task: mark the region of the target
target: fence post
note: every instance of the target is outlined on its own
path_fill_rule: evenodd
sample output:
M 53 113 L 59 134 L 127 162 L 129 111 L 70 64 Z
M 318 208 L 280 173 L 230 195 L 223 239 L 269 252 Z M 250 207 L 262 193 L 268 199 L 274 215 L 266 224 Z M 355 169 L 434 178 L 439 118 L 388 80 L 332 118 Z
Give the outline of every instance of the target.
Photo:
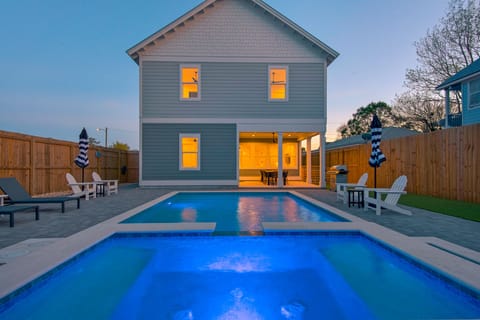
M 35 164 L 36 166 L 35 147 L 35 141 L 34 137 L 30 137 L 29 143 L 30 145 L 30 166 L 29 189 L 29 193 L 31 194 L 35 194 L 35 188 L 34 188 L 36 180 L 36 171 Z

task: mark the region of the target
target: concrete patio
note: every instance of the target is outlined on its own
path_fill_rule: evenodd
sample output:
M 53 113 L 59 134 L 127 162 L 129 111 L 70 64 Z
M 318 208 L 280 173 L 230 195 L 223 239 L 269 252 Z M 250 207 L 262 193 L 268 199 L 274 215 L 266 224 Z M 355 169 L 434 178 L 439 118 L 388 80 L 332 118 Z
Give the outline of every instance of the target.
M 11 246 L 17 243 L 30 239 L 64 238 L 74 234 L 175 190 L 166 188 L 140 188 L 135 184 L 121 185 L 119 194 L 108 197 L 101 197 L 88 201 L 82 200 L 80 209 L 76 209 L 74 202 L 68 203 L 66 207 L 66 212 L 62 214 L 58 205 L 42 205 L 40 209 L 40 221 L 35 221 L 33 212 L 19 213 L 15 215 L 15 227 L 10 229 L 7 216 L 0 217 L 0 249 Z M 419 209 L 411 208 L 413 216 L 406 216 L 384 210 L 382 216 L 376 216 L 372 209 L 367 212 L 354 206 L 350 208 L 346 205 L 337 201 L 335 193 L 327 190 L 313 189 L 288 189 L 293 190 L 320 201 L 367 221 L 375 223 L 412 237 L 435 237 L 475 251 L 480 254 L 480 223 L 448 216 Z

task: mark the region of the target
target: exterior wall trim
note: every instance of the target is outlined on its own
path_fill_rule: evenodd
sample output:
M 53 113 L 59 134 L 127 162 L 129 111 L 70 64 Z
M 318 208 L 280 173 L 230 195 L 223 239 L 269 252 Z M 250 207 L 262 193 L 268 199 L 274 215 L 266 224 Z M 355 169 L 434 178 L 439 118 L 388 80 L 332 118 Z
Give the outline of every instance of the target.
M 140 180 L 140 186 L 145 187 L 152 186 L 150 187 L 159 186 L 238 186 L 238 180 Z
M 308 57 L 236 57 L 232 56 L 228 57 L 222 56 L 191 56 L 147 55 L 143 55 L 142 58 L 143 61 L 155 62 L 173 62 L 190 63 L 209 62 L 232 63 L 268 63 L 275 64 L 298 63 L 323 63 L 327 60 L 323 57 L 314 58 Z
M 289 124 L 292 128 L 296 125 L 314 124 L 318 127 L 319 124 L 323 125 L 325 123 L 325 119 L 315 119 L 314 121 L 311 119 L 242 119 L 220 118 L 142 118 L 142 124 L 182 124 L 184 123 L 188 124 L 192 123 L 205 124 L 232 124 L 243 125 L 274 124 Z M 286 131 L 292 131 L 291 129 Z

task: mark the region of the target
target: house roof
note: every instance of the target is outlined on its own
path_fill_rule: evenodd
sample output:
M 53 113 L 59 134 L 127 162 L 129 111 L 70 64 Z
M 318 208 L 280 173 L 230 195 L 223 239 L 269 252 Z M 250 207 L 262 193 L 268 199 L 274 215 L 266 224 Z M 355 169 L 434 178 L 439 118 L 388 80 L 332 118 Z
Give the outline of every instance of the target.
M 205 13 L 205 9 L 214 7 L 216 2 L 226 0 L 206 0 L 179 18 L 127 50 L 127 54 L 136 62 L 138 63 L 139 57 L 139 52 L 145 50 L 145 47 L 155 45 L 155 40 L 164 38 L 167 33 L 174 32 L 177 27 L 182 26 L 189 20 L 193 20 L 196 15 Z M 314 36 L 289 19 L 261 0 L 246 0 L 250 1 L 270 15 L 277 19 L 282 23 L 307 40 L 311 42 L 313 46 L 317 47 L 327 53 L 327 64 L 330 64 L 340 54 Z
M 390 127 L 385 127 L 382 131 L 382 140 L 387 140 L 409 136 L 419 134 L 419 132 L 404 128 Z M 367 143 L 368 140 L 364 140 L 361 135 L 356 135 L 350 137 L 332 142 L 326 144 L 326 150 L 331 150 L 344 147 L 362 144 Z
M 461 70 L 451 77 L 445 80 L 443 83 L 436 87 L 437 90 L 441 90 L 453 86 L 478 75 L 480 75 L 480 58 L 479 58 L 466 67 Z

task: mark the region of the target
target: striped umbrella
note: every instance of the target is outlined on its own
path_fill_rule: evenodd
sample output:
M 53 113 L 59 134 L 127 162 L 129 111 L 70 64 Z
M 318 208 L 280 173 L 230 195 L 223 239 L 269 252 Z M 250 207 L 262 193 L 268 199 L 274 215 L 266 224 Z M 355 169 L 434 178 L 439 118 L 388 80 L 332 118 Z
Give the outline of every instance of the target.
M 380 166 L 382 162 L 386 161 L 386 158 L 380 149 L 381 136 L 382 132 L 382 126 L 378 116 L 374 114 L 371 124 L 372 146 L 372 150 L 371 155 L 369 161 L 369 165 L 374 168 L 374 186 L 376 189 L 376 168 Z
M 82 168 L 82 184 L 84 181 L 84 168 L 88 166 L 89 165 L 88 152 L 89 146 L 88 135 L 85 128 L 83 128 L 79 137 L 79 154 L 74 161 L 77 166 L 81 168 Z

